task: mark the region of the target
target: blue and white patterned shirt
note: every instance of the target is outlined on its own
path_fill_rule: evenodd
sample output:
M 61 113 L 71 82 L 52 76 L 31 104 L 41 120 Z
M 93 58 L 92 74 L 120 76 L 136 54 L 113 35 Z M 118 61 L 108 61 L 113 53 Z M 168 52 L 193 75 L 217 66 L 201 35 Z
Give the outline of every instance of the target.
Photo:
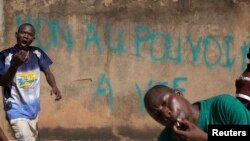
M 9 85 L 4 87 L 4 103 L 6 114 L 10 121 L 18 119 L 35 119 L 40 110 L 40 70 L 43 71 L 47 69 L 52 63 L 51 59 L 39 48 L 30 46 L 28 50 L 28 57 L 24 64 L 18 68 L 13 80 Z M 0 74 L 1 76 L 6 73 L 10 66 L 13 56 L 20 50 L 15 46 L 8 49 L 4 50 L 0 52 Z

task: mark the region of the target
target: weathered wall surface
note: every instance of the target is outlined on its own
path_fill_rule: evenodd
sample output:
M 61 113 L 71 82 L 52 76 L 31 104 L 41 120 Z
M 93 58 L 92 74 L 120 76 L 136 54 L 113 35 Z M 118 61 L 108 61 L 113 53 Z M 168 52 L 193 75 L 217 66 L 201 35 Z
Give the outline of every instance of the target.
M 63 96 L 61 101 L 55 103 L 50 94 L 50 89 L 43 76 L 41 88 L 41 112 L 39 117 L 40 139 L 45 140 L 142 140 L 155 140 L 162 127 L 150 118 L 145 111 L 143 103 L 143 96 L 147 89 L 156 84 L 163 84 L 180 89 L 191 102 L 223 93 L 234 94 L 234 81 L 242 71 L 247 63 L 246 54 L 248 50 L 250 27 L 249 15 L 250 3 L 246 0 L 73 0 L 6 0 L 0 2 L 4 8 L 0 14 L 0 27 L 1 50 L 15 44 L 15 33 L 17 26 L 24 22 L 33 23 L 37 31 L 36 39 L 33 44 L 43 49 L 52 59 L 54 63 L 51 67 Z M 11 136 L 7 122 L 0 122 L 6 132 Z M 3 111 L 1 111 L 3 119 Z

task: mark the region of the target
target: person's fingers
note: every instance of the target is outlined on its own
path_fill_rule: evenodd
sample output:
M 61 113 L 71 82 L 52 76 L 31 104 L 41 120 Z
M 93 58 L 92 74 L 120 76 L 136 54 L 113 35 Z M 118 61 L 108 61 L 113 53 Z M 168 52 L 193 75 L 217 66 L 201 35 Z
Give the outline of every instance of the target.
M 182 135 L 186 135 L 186 131 L 181 129 L 178 127 L 176 126 L 178 125 L 174 125 L 173 128 L 174 133 L 180 136 Z
M 24 56 L 28 53 L 26 51 L 22 50 L 18 52 L 21 56 Z
M 187 135 L 187 130 L 188 130 L 192 128 L 192 123 L 186 119 L 182 119 L 181 121 L 181 119 L 177 119 L 177 121 L 175 125 L 173 126 L 173 130 L 176 134 L 183 135 L 183 136 Z
M 14 55 L 22 60 L 24 60 L 28 58 L 28 52 L 23 50 L 19 51 L 19 52 Z
M 61 99 L 63 97 L 59 94 L 56 94 L 56 98 L 55 101 L 57 101 Z
M 192 127 L 192 124 L 189 120 L 185 119 L 181 119 L 183 120 L 178 119 L 177 122 L 179 122 L 179 123 L 182 128 L 184 128 L 188 129 Z
M 57 101 L 61 99 L 62 99 L 62 97 L 60 91 L 57 91 L 52 89 L 50 93 L 50 95 L 51 95 L 55 94 L 56 98 L 55 96 L 55 101 Z
M 27 51 L 23 51 L 22 56 L 22 57 L 24 60 L 28 58 L 28 52 Z

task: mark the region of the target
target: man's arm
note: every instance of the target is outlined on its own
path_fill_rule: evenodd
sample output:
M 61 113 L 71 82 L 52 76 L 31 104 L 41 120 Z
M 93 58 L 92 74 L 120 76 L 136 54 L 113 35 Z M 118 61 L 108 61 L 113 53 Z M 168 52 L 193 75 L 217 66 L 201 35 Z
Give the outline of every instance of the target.
M 0 129 L 0 141 L 8 141 L 8 140 L 1 127 Z
M 56 96 L 55 100 L 57 101 L 61 99 L 62 98 L 61 93 L 58 88 L 56 84 L 56 82 L 54 76 L 49 67 L 44 71 L 46 79 L 48 83 L 51 87 L 52 88 L 51 92 L 51 96 L 53 94 L 57 95 Z
M 17 69 L 17 67 L 16 67 L 12 65 L 11 65 L 5 74 L 0 77 L 0 86 L 8 86 L 6 85 L 10 84 L 14 77 L 16 73 Z
M 22 51 L 20 51 L 14 55 L 12 62 L 9 68 L 6 73 L 1 76 L 0 79 L 0 86 L 6 86 L 11 83 L 14 77 L 19 66 L 20 66 L 24 63 L 27 58 L 27 54 L 28 55 L 26 51 L 20 50 Z

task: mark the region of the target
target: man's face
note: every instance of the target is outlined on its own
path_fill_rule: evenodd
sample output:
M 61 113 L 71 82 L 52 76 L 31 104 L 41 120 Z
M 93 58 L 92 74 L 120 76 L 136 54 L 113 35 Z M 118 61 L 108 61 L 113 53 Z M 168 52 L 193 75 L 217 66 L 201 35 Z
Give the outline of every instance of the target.
M 177 120 L 182 119 L 189 119 L 191 115 L 191 104 L 181 95 L 179 91 L 162 91 L 157 93 L 149 95 L 145 100 L 145 106 L 148 112 L 151 116 L 154 119 L 161 124 L 167 127 L 173 127 Z
M 16 31 L 16 36 L 17 42 L 19 49 L 26 50 L 31 43 L 32 43 L 35 38 L 35 31 L 33 27 L 28 25 L 22 25 L 19 29 L 17 33 Z

